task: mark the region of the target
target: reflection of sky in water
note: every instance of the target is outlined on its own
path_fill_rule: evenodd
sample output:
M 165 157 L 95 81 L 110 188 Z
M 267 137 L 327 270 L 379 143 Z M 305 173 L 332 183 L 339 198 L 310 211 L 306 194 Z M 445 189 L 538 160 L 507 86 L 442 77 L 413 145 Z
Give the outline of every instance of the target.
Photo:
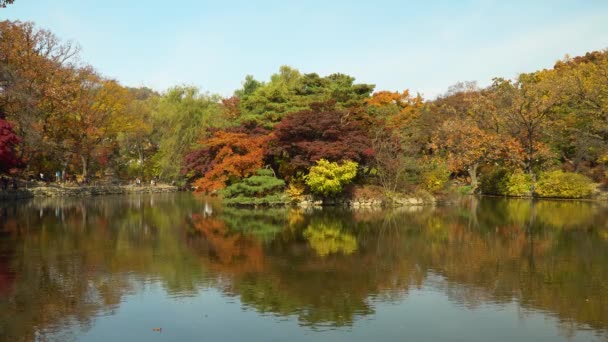
M 241 305 L 239 301 L 226 296 L 216 289 L 207 289 L 192 297 L 170 297 L 159 283 L 148 284 L 138 293 L 126 296 L 118 309 L 95 318 L 95 325 L 90 330 L 72 334 L 82 341 L 304 341 L 467 341 L 557 341 L 561 340 L 580 341 L 602 341 L 593 331 L 575 330 L 570 332 L 567 327 L 561 327 L 557 320 L 540 312 L 530 311 L 521 311 L 516 302 L 498 305 L 485 303 L 472 309 L 452 301 L 436 286 L 440 279 L 432 279 L 420 289 L 412 289 L 407 296 L 395 302 L 375 301 L 375 313 L 346 327 L 303 327 L 295 316 L 278 316 L 270 314 L 262 314 Z M 161 332 L 153 331 L 155 327 L 162 328 Z

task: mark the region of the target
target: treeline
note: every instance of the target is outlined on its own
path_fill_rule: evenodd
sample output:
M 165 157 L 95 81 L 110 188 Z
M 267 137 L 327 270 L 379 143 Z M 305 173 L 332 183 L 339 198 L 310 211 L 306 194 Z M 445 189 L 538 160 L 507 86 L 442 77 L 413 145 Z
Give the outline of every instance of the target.
M 284 66 L 265 83 L 248 76 L 230 98 L 202 93 L 195 87 L 174 87 L 161 94 L 147 88 L 129 88 L 102 76 L 78 59 L 78 48 L 29 23 L 0 21 L 0 171 L 26 176 L 60 170 L 84 178 L 90 177 L 151 178 L 192 184 L 200 191 L 210 193 L 221 192 L 227 198 L 238 201 L 251 198 L 256 203 L 282 201 L 285 188 L 292 199 L 311 193 L 324 197 L 335 196 L 346 190 L 364 195 L 390 195 L 413 191 L 444 192 L 450 183 L 463 184 L 462 191 L 512 195 L 536 194 L 548 197 L 582 197 L 590 195 L 593 183 L 606 183 L 608 162 L 608 52 L 601 51 L 559 61 L 552 69 L 523 74 L 513 80 L 496 78 L 490 86 L 481 89 L 474 83 L 459 83 L 435 100 L 426 100 L 409 92 L 374 91 L 374 85 L 356 83 L 353 77 L 339 73 L 323 77 Z

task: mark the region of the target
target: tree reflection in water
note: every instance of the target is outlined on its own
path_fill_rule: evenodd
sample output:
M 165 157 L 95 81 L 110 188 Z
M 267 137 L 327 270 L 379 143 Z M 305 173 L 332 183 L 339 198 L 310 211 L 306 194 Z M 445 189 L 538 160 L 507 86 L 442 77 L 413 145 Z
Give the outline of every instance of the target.
M 431 286 L 444 293 L 455 303 L 472 309 L 487 304 L 517 303 L 522 309 L 544 312 L 558 318 L 566 335 L 581 327 L 590 327 L 605 335 L 608 327 L 608 210 L 601 205 L 590 203 L 467 198 L 460 204 L 446 207 L 377 211 L 272 209 L 262 210 L 231 209 L 184 194 L 150 196 L 108 197 L 84 200 L 47 199 L 0 206 L 0 334 L 12 340 L 30 340 L 41 334 L 60 332 L 75 324 L 84 328 L 93 324 L 96 316 L 113 312 L 129 294 L 138 293 L 147 282 L 160 282 L 170 296 L 196 296 L 203 289 L 213 287 L 238 298 L 243 305 L 263 313 L 297 316 L 301 324 L 314 327 L 351 325 L 359 318 L 374 314 L 377 301 L 395 302 L 405 297 L 410 290 Z

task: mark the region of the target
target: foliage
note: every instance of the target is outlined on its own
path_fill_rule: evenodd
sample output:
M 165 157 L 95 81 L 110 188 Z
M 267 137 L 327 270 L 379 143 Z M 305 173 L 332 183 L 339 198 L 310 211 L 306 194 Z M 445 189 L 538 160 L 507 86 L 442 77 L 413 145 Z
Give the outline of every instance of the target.
M 88 177 L 93 157 L 109 153 L 109 150 L 113 149 L 115 140 L 120 131 L 129 131 L 133 126 L 134 122 L 128 121 L 125 113 L 130 100 L 130 95 L 127 90 L 114 81 L 103 80 L 91 70 L 83 69 L 78 74 L 81 87 L 73 94 L 71 109 L 73 115 L 62 117 L 60 124 L 65 127 L 63 137 L 63 148 L 65 152 L 80 159 L 83 177 Z
M 468 195 L 474 192 L 474 190 L 472 186 L 470 185 L 463 185 L 465 186 L 461 186 L 456 189 L 459 194 L 462 195 Z
M 489 173 L 483 176 L 481 182 L 481 189 L 483 194 L 493 195 L 516 196 L 514 197 L 531 196 L 531 188 L 532 184 L 530 175 L 521 171 L 517 172 L 511 173 L 505 168 L 496 168 Z
M 6 172 L 15 167 L 20 166 L 20 161 L 15 152 L 15 148 L 21 139 L 16 135 L 14 133 L 12 129 L 12 125 L 3 119 L 0 118 L 0 173 Z
M 185 171 L 195 171 L 201 177 L 195 180 L 194 184 L 199 192 L 211 193 L 221 189 L 230 183 L 249 176 L 263 166 L 263 159 L 266 147 L 270 138 L 268 135 L 225 131 L 217 131 L 208 139 L 202 141 L 203 147 L 190 153 L 186 158 L 186 164 Z
M 118 162 L 124 171 L 125 165 L 128 178 L 143 177 L 149 178 L 154 176 L 153 165 L 153 156 L 158 150 L 157 140 L 155 136 L 155 130 L 154 119 L 152 114 L 158 103 L 159 94 L 147 88 L 128 88 L 132 100 L 126 108 L 125 115 L 131 124 L 130 130 L 121 130 L 118 135 L 117 139 L 120 151 L 120 156 Z
M 523 164 L 526 171 L 533 175 L 536 167 L 553 156 L 543 141 L 549 131 L 549 127 L 554 123 L 556 118 L 554 110 L 562 100 L 561 93 L 563 89 L 555 86 L 556 80 L 555 75 L 549 71 L 544 70 L 535 73 L 521 74 L 515 82 L 502 79 L 496 79 L 491 87 L 500 105 L 499 111 L 504 120 L 503 128 L 514 138 L 518 139 L 523 150 Z
M 470 184 L 473 193 L 477 188 L 478 184 L 477 175 L 479 167 L 484 164 L 501 162 L 506 165 L 518 165 L 523 158 L 524 152 L 517 140 L 506 137 L 502 137 L 494 132 L 482 130 L 476 123 L 471 120 L 446 120 L 433 137 L 433 147 L 444 151 L 450 171 L 457 173 L 462 172 L 467 172 L 471 180 Z
M 419 95 L 414 97 L 410 95 L 409 90 L 405 89 L 402 93 L 396 92 L 382 91 L 376 92 L 366 101 L 367 107 L 367 112 L 374 121 L 381 126 L 391 129 L 399 129 L 408 125 L 420 115 L 420 111 L 423 107 L 423 98 Z
M 558 119 L 555 129 L 553 145 L 559 148 L 563 160 L 572 166 L 577 171 L 584 165 L 593 164 L 607 152 L 607 134 L 606 113 L 608 113 L 608 87 L 605 76 L 608 72 L 608 51 L 594 51 L 581 56 L 572 58 L 568 57 L 563 60 L 557 62 L 552 72 L 563 89 L 561 96 L 562 100 L 556 111 Z
M 591 180 L 583 175 L 557 170 L 558 171 L 553 171 L 542 173 L 536 188 L 536 193 L 541 197 L 572 198 L 584 198 L 590 196 L 593 191 L 593 184 Z
M 154 107 L 153 116 L 154 124 L 158 131 L 158 151 L 155 157 L 157 175 L 164 179 L 171 180 L 179 180 L 182 176 L 182 161 L 188 152 L 194 149 L 207 129 L 220 127 L 224 125 L 221 108 L 218 103 L 219 97 L 206 94 L 200 94 L 198 89 L 193 87 L 174 87 L 162 96 Z
M 385 193 L 392 193 L 403 190 L 412 177 L 416 173 L 417 155 L 419 148 L 411 133 L 419 128 L 417 123 L 420 119 L 424 104 L 421 96 L 412 97 L 408 89 L 401 92 L 380 91 L 373 94 L 366 102 L 367 107 L 365 112 L 373 153 L 369 164 L 373 167 L 375 177 L 383 188 Z
M 503 168 L 494 168 L 490 173 L 484 174 L 481 178 L 480 186 L 482 194 L 493 195 L 505 195 L 507 192 L 507 185 L 509 178 L 509 174 L 507 169 Z
M 248 205 L 269 205 L 284 204 L 286 201 L 283 191 L 285 187 L 285 182 L 275 177 L 272 170 L 265 169 L 261 169 L 256 171 L 254 175 L 248 177 L 239 182 L 233 184 L 220 191 L 225 204 Z
M 537 173 L 556 168 L 590 177 L 597 182 L 607 182 L 606 169 L 608 150 L 608 51 L 594 51 L 578 57 L 565 57 L 552 68 L 518 75 L 516 79 L 495 78 L 490 86 L 481 89 L 475 82 L 457 83 L 436 99 L 426 100 L 405 90 L 396 92 L 381 90 L 373 93 L 374 85 L 356 83 L 354 77 L 338 73 L 322 76 L 283 66 L 264 83 L 248 76 L 230 98 L 201 92 L 196 87 L 178 86 L 159 94 L 147 87 L 129 88 L 100 74 L 92 67 L 80 62 L 78 45 L 63 42 L 51 32 L 37 27 L 32 22 L 0 21 L 0 109 L 3 171 L 13 168 L 18 160 L 22 162 L 21 177 L 41 172 L 47 175 L 60 170 L 81 179 L 106 175 L 160 179 L 179 183 L 194 182 L 200 191 L 211 192 L 240 182 L 265 165 L 272 167 L 278 178 L 290 183 L 289 194 L 296 199 L 303 195 L 303 176 L 321 159 L 337 163 L 351 160 L 362 167 L 354 182 L 361 186 L 380 185 L 386 194 L 410 191 L 416 188 L 439 192 L 446 186 L 450 171 L 453 178 L 470 178 L 471 193 L 476 191 L 479 170 L 502 169 L 503 175 L 495 174 L 482 177 L 482 192 L 521 196 L 537 186 Z M 539 187 L 553 196 L 572 195 L 569 191 L 550 191 Z
M 388 193 L 395 192 L 399 189 L 405 186 L 408 171 L 410 171 L 408 156 L 406 155 L 401 143 L 400 135 L 396 130 L 387 128 L 380 126 L 375 130 L 371 145 L 374 153 L 371 161 L 380 183 L 384 189 L 384 192 Z
M 436 159 L 434 159 L 425 163 L 424 169 L 421 176 L 421 186 L 426 190 L 432 193 L 437 193 L 443 191 L 446 187 L 448 185 L 450 173 L 446 163 Z
M 355 84 L 353 77 L 342 74 L 333 74 L 325 77 L 321 77 L 314 73 L 302 75 L 298 70 L 283 65 L 277 73 L 272 75 L 269 83 L 264 83 L 257 81 L 250 76 L 245 79 L 242 89 L 236 91 L 234 95 L 240 99 L 240 110 L 242 114 L 241 122 L 253 121 L 262 126 L 269 128 L 281 121 L 284 116 L 290 113 L 307 109 L 312 103 L 325 102 L 331 100 L 335 101 L 339 110 L 361 106 L 375 86 L 364 84 Z
M 365 163 L 373 153 L 370 147 L 370 141 L 361 122 L 349 117 L 347 113 L 335 109 L 332 104 L 315 104 L 309 109 L 290 114 L 273 129 L 274 136 L 269 149 L 269 156 L 274 159 L 276 168 L 281 176 L 289 180 L 303 173 L 317 161 L 323 159 L 335 162 L 346 160 L 352 160 L 358 163 Z
M 532 184 L 532 176 L 529 174 L 521 172 L 516 172 L 510 175 L 509 174 L 505 184 L 505 190 L 504 194 L 508 196 L 528 196 L 531 194 Z
M 321 159 L 317 161 L 316 165 L 310 168 L 309 174 L 305 176 L 305 181 L 313 193 L 323 196 L 334 196 L 342 192 L 344 186 L 352 181 L 357 174 L 358 163 L 351 161 L 344 161 L 341 165 L 335 162 L 331 162 L 325 159 Z
M 19 143 L 21 159 L 29 166 L 39 167 L 55 160 L 67 160 L 61 150 L 64 138 L 63 132 L 66 126 L 62 124 L 64 118 L 70 115 L 72 102 L 70 100 L 77 91 L 81 84 L 76 76 L 79 69 L 75 62 L 79 49 L 71 43 L 63 43 L 49 31 L 36 28 L 32 22 L 8 21 L 0 21 L 0 90 L 0 117 L 4 118 L 12 124 L 15 133 L 23 139 Z
M 302 201 L 304 198 L 304 194 L 306 190 L 304 184 L 296 183 L 297 182 L 293 182 L 288 185 L 288 186 L 286 190 L 286 194 L 290 201 L 296 203 Z

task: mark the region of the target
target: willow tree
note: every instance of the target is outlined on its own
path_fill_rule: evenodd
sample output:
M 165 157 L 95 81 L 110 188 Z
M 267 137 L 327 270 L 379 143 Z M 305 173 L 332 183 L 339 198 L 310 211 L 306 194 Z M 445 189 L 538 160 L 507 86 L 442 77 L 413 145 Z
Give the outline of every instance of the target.
M 158 150 L 154 157 L 155 173 L 162 178 L 168 180 L 179 180 L 183 178 L 181 172 L 185 155 L 196 147 L 201 138 L 201 134 L 205 134 L 207 128 L 224 126 L 226 124 L 223 118 L 220 102 L 220 97 L 215 95 L 203 94 L 195 87 L 174 87 L 160 97 L 153 114 L 154 124 L 157 128 Z

